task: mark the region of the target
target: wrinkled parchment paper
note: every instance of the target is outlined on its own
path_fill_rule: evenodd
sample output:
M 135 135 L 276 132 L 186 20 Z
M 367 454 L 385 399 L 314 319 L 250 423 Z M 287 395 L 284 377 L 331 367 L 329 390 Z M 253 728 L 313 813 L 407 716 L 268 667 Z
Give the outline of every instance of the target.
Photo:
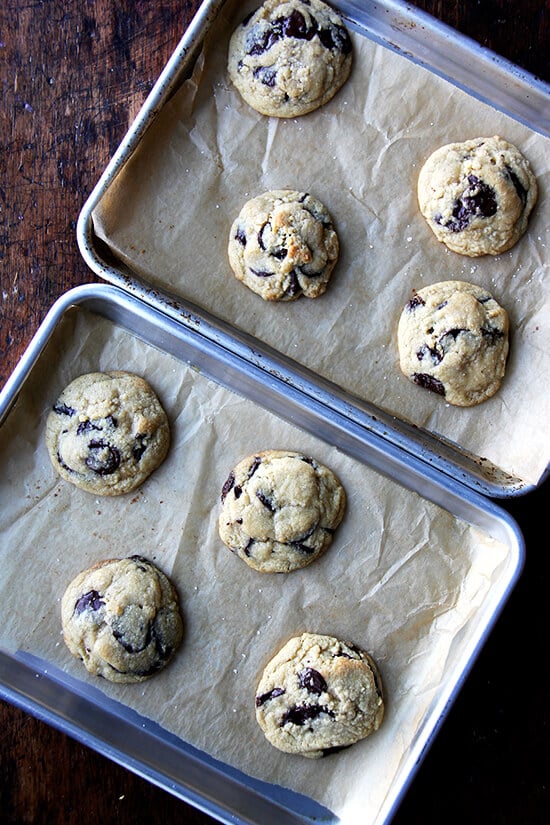
M 492 615 L 510 576 L 511 549 L 321 441 L 215 383 L 192 368 L 151 347 L 104 319 L 76 309 L 66 316 L 34 369 L 0 433 L 1 586 L 0 645 L 30 653 L 93 685 L 193 745 L 252 776 L 302 792 L 342 816 L 343 822 L 371 823 L 403 767 L 433 703 L 454 684 L 471 641 Z M 305 630 L 336 635 L 367 648 L 379 663 L 387 696 L 387 713 L 379 732 L 351 749 L 317 762 L 280 753 L 266 741 L 255 720 L 255 688 L 264 665 L 288 638 Z M 296 449 L 317 458 L 338 473 L 348 495 L 347 513 L 326 555 L 307 568 L 287 575 L 263 575 L 248 568 L 222 544 L 216 531 L 220 491 L 228 473 L 241 457 L 267 447 Z M 52 467 L 44 443 L 45 417 L 62 388 L 79 373 L 123 368 L 146 376 L 162 400 L 171 422 L 172 442 L 168 458 L 137 492 L 119 498 L 95 497 L 58 478 Z M 172 664 L 146 683 L 120 687 L 89 675 L 62 643 L 59 600 L 71 578 L 100 559 L 144 554 L 170 575 L 180 595 L 185 627 L 184 641 Z
M 260 116 L 242 101 L 227 77 L 226 58 L 230 33 L 255 3 L 229 2 L 220 15 L 193 76 L 162 111 L 132 158 L 92 215 L 96 231 L 112 250 L 148 283 L 190 300 L 360 397 L 416 425 L 439 434 L 529 484 L 537 484 L 550 459 L 549 397 L 550 347 L 548 256 L 548 183 L 550 175 L 550 141 L 393 52 L 353 32 L 355 59 L 351 79 L 327 106 L 302 118 L 282 120 Z M 526 236 L 512 250 L 498 257 L 465 258 L 439 244 L 417 209 L 416 181 L 422 163 L 440 144 L 499 134 L 518 146 L 530 161 L 540 184 L 540 197 Z M 396 344 L 398 318 L 413 289 L 447 279 L 467 280 L 487 288 L 510 314 L 513 340 L 505 381 L 497 396 L 472 409 L 455 409 L 439 397 L 412 385 L 399 371 Z M 317 300 L 302 298 L 292 304 L 267 304 L 234 278 L 227 257 L 228 230 L 245 201 L 270 188 L 291 188 L 311 192 L 327 205 L 341 240 L 341 257 L 327 294 Z

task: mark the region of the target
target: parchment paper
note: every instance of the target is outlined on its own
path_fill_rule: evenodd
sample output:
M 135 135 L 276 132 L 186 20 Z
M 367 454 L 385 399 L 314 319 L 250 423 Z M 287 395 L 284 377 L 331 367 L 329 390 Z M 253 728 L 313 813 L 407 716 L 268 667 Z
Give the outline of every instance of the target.
M 124 262 L 153 285 L 182 296 L 388 412 L 441 435 L 530 484 L 537 484 L 550 459 L 549 397 L 550 345 L 548 286 L 548 221 L 549 141 L 403 57 L 353 31 L 354 66 L 350 80 L 328 105 L 304 117 L 288 120 L 262 117 L 241 101 L 226 73 L 227 44 L 232 29 L 256 3 L 228 2 L 219 17 L 192 77 L 163 109 L 138 149 L 92 215 L 97 233 Z M 497 396 L 472 409 L 455 409 L 438 397 L 411 384 L 399 371 L 396 344 L 398 318 L 413 289 L 448 278 L 470 281 L 487 288 L 510 313 L 513 341 L 505 381 Z M 445 143 L 499 134 L 517 145 L 530 161 L 540 184 L 540 197 L 526 236 L 505 255 L 472 259 L 451 252 L 438 243 L 417 208 L 416 181 L 421 166 L 430 153 Z M 328 291 L 322 298 L 268 305 L 234 278 L 226 256 L 230 224 L 248 199 L 268 189 L 288 187 L 311 192 L 325 203 L 332 215 L 341 240 L 341 256 Z
M 35 367 L 0 434 L 1 584 L 0 645 L 34 654 L 127 705 L 184 740 L 252 776 L 305 793 L 348 821 L 372 822 L 421 729 L 431 705 L 456 680 L 463 649 L 491 617 L 508 572 L 510 549 L 357 461 L 216 384 L 188 366 L 146 344 L 106 320 L 76 309 L 67 315 Z M 377 734 L 348 750 L 318 762 L 279 753 L 266 741 L 254 718 L 254 696 L 261 669 L 288 638 L 305 630 L 336 635 L 369 649 L 381 668 L 387 699 L 386 718 Z M 248 568 L 222 544 L 216 531 L 220 492 L 227 475 L 240 458 L 266 446 L 302 450 L 336 471 L 349 496 L 347 512 L 326 555 L 307 568 L 287 575 L 263 575 Z M 61 389 L 78 374 L 98 369 L 129 369 L 149 378 L 171 421 L 172 442 L 168 458 L 137 492 L 119 498 L 97 498 L 56 477 L 43 442 L 46 415 Z M 170 575 L 180 594 L 185 630 L 183 645 L 170 666 L 146 683 L 121 687 L 89 675 L 62 643 L 59 601 L 69 581 L 80 571 L 102 559 L 134 554 L 146 555 Z

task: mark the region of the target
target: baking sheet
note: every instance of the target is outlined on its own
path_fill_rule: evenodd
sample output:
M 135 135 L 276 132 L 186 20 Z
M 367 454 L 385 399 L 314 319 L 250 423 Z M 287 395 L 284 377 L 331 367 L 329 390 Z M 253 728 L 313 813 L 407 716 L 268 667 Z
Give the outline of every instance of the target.
M 354 32 L 355 63 L 350 81 L 328 105 L 308 116 L 286 121 L 261 117 L 242 102 L 226 76 L 226 55 L 229 33 L 254 3 L 226 3 L 207 38 L 205 51 L 192 77 L 164 107 L 93 212 L 94 230 L 118 257 L 149 284 L 194 303 L 387 412 L 437 434 L 531 485 L 539 482 L 550 458 L 549 399 L 544 389 L 550 372 L 548 277 L 549 140 L 396 53 Z M 442 143 L 494 134 L 505 136 L 525 153 L 537 174 L 541 194 L 526 235 L 512 250 L 500 256 L 471 259 L 452 253 L 436 241 L 417 209 L 416 177 L 424 159 Z M 395 333 L 399 315 L 413 288 L 452 278 L 475 282 L 488 289 L 510 313 L 513 337 L 506 377 L 499 394 L 478 407 L 460 410 L 405 380 L 398 367 Z M 340 236 L 342 254 L 328 291 L 322 298 L 275 305 L 267 304 L 236 281 L 229 268 L 226 249 L 230 225 L 246 200 L 268 188 L 301 188 L 319 197 L 330 210 Z
M 73 678 L 85 681 L 196 747 L 251 776 L 298 791 L 334 811 L 345 822 L 375 822 L 386 801 L 411 773 L 410 757 L 432 710 L 453 693 L 476 644 L 493 617 L 518 563 L 512 548 L 502 539 L 470 525 L 344 453 L 208 379 L 195 368 L 151 346 L 105 318 L 76 309 L 65 316 L 32 371 L 0 431 L 0 486 L 2 570 L 0 588 L 2 611 L 0 643 L 3 648 L 43 659 Z M 277 752 L 266 742 L 254 719 L 254 693 L 263 665 L 288 638 L 305 630 L 334 634 L 368 648 L 380 666 L 387 696 L 387 715 L 378 733 L 348 750 L 316 763 Z M 263 575 L 249 569 L 219 542 L 216 525 L 220 489 L 229 471 L 242 456 L 270 446 L 304 451 L 331 467 L 341 478 L 348 496 L 347 514 L 325 556 L 309 567 L 288 575 Z M 76 573 L 100 559 L 137 553 L 148 556 L 171 576 L 180 594 L 185 625 L 184 643 L 170 666 L 145 684 L 115 686 L 88 675 L 63 645 L 59 617 L 61 593 Z M 168 458 L 138 492 L 117 498 L 97 498 L 60 480 L 52 469 L 44 443 L 44 422 L 53 401 L 70 380 L 82 372 L 123 368 L 145 375 L 158 393 L 171 421 L 173 440 Z

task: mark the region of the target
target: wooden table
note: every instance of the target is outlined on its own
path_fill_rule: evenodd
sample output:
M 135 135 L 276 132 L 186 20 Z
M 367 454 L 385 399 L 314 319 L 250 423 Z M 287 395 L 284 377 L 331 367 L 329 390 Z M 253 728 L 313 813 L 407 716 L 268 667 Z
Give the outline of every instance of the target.
M 75 222 L 79 211 L 199 5 L 199 0 L 43 0 L 36 2 L 5 0 L 0 9 L 0 62 L 3 93 L 0 195 L 2 208 L 0 334 L 0 384 L 4 383 L 53 301 L 72 286 L 96 280 L 81 259 L 76 243 Z M 549 811 L 548 618 L 548 541 L 544 510 L 549 490 L 548 482 L 533 493 L 505 505 L 518 521 L 527 542 L 528 565 L 394 820 L 395 825 L 410 823 L 515 823 L 540 825 Z M 202 824 L 213 820 L 10 705 L 0 702 L 0 819 L 7 823 L 163 823 L 169 821 Z M 547 0 L 491 0 L 476 2 L 417 0 L 416 5 L 548 82 L 550 9 Z

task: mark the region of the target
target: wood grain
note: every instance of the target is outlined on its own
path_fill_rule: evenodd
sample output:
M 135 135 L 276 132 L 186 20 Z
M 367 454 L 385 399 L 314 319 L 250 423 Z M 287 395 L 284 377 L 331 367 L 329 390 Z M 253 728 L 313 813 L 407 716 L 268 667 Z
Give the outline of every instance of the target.
M 75 218 L 199 5 L 198 0 L 63 0 L 4 0 L 0 9 L 0 76 L 3 94 L 0 193 L 0 386 L 5 382 L 54 300 L 71 287 L 96 280 L 80 256 L 75 237 Z M 549 728 L 547 687 L 537 671 L 541 656 L 533 629 L 549 626 L 544 586 L 548 579 L 548 553 L 537 544 L 549 488 L 548 483 L 526 498 L 505 504 L 523 529 L 530 555 L 525 572 L 395 818 L 395 825 L 475 822 L 538 825 L 546 818 L 549 802 L 547 764 Z M 164 823 L 168 820 L 203 825 L 213 820 L 16 708 L 0 702 L 0 815 L 2 822 L 71 825 L 86 823 Z M 419 0 L 414 4 L 544 80 L 549 81 L 550 6 L 544 0 L 468 2 L 457 0 Z

